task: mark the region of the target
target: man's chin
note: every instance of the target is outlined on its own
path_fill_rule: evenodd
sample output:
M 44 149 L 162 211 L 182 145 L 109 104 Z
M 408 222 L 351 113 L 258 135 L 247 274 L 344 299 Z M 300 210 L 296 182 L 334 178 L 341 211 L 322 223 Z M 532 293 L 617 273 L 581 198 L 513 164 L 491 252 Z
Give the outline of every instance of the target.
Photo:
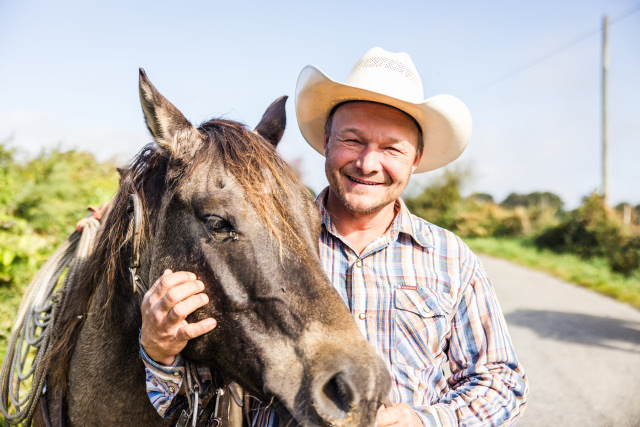
M 385 205 L 380 203 L 372 203 L 370 197 L 367 197 L 367 200 L 362 200 L 358 197 L 345 197 L 343 201 L 344 206 L 350 213 L 360 215 L 366 215 L 375 213 L 381 210 Z

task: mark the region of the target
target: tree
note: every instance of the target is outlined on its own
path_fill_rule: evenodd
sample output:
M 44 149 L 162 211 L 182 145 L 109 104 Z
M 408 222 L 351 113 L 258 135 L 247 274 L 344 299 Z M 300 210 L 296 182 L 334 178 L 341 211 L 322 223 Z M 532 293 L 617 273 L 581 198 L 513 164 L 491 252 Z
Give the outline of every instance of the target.
M 527 208 L 537 207 L 546 208 L 554 208 L 558 211 L 563 211 L 564 203 L 560 197 L 553 193 L 549 192 L 532 192 L 534 193 L 525 194 L 511 193 L 501 204 L 502 207 L 512 209 L 518 206 L 521 206 Z

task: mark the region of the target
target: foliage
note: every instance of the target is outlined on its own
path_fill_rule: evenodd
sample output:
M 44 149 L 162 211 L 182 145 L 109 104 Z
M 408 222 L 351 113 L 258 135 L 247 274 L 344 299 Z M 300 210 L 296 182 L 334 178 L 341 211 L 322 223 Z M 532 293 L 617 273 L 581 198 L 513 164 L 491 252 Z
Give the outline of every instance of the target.
M 538 248 L 552 251 L 558 254 L 574 254 L 585 260 L 598 259 L 607 264 L 612 272 L 631 275 L 640 269 L 640 233 L 634 223 L 637 218 L 636 210 L 630 206 L 620 205 L 614 209 L 606 208 L 598 195 L 587 196 L 578 209 L 568 212 L 563 211 L 564 204 L 560 197 L 550 192 L 536 192 L 528 194 L 511 193 L 501 204 L 495 203 L 489 194 L 475 193 L 466 198 L 461 196 L 461 188 L 470 174 L 468 170 L 448 169 L 441 177 L 426 188 L 418 196 L 406 199 L 406 204 L 413 213 L 465 237 L 498 237 L 531 238 Z
M 634 207 L 628 203 L 620 203 L 614 207 L 615 211 L 625 224 L 629 226 L 636 226 L 640 225 L 640 205 Z
M 468 198 L 469 200 L 482 203 L 493 203 L 495 202 L 493 196 L 489 194 L 485 193 L 472 193 Z
M 89 153 L 72 150 L 66 151 L 54 149 L 41 152 L 37 157 L 19 161 L 19 153 L 6 142 L 0 142 L 0 298 L 3 302 L 0 309 L 0 354 L 4 353 L 19 301 L 32 276 L 61 242 L 74 230 L 76 224 L 86 213 L 85 209 L 90 205 L 99 205 L 109 200 L 117 188 L 118 174 L 112 162 L 100 163 Z
M 556 222 L 558 213 L 563 204 L 559 197 L 550 193 L 534 193 L 523 195 L 510 195 L 511 201 L 505 205 L 495 203 L 491 195 L 484 193 L 475 193 L 465 198 L 461 196 L 461 187 L 472 173 L 467 169 L 446 169 L 439 179 L 429 185 L 417 196 L 404 200 L 411 212 L 433 223 L 455 232 L 463 237 L 514 236 L 528 235 Z M 514 207 L 506 207 L 511 203 Z
M 613 271 L 629 275 L 634 270 L 640 266 L 640 235 L 634 235 L 604 204 L 600 196 L 594 194 L 585 198 L 582 205 L 577 209 L 567 214 L 565 219 L 557 225 L 549 228 L 542 233 L 535 239 L 535 243 L 538 248 L 551 250 L 557 253 L 573 253 L 584 259 L 599 257 L 605 258 Z
M 557 211 L 561 211 L 564 207 L 564 203 L 560 197 L 555 194 L 548 192 L 532 192 L 534 193 L 525 194 L 511 193 L 501 204 L 502 207 L 512 209 L 519 206 L 527 208 L 538 207 L 548 207 L 556 209 Z
M 452 230 L 461 236 L 466 237 L 513 236 L 521 235 L 528 226 L 528 220 L 525 209 L 507 210 L 494 203 L 478 203 L 474 201 L 467 201 L 466 205 L 466 209 L 460 212 L 455 216 L 456 220 Z
M 462 198 L 460 192 L 460 188 L 464 179 L 465 173 L 459 170 L 449 169 L 445 169 L 443 175 L 437 180 L 430 185 L 426 186 L 422 193 L 415 197 L 406 199 L 405 201 L 410 211 L 416 215 L 426 219 L 433 223 L 448 229 L 455 229 L 456 219 L 456 215 L 461 209 Z

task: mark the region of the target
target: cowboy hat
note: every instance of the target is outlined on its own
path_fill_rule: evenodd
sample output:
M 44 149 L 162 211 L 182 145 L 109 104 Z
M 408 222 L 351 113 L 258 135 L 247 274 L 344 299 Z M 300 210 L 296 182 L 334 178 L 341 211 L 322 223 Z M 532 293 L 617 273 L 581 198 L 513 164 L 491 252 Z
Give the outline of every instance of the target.
M 460 156 L 468 144 L 471 134 L 471 116 L 467 107 L 456 97 L 445 94 L 437 95 L 424 100 L 423 86 L 417 71 L 409 55 L 405 53 L 391 53 L 375 46 L 363 55 L 351 70 L 344 84 L 332 80 L 316 67 L 309 65 L 302 70 L 297 80 L 295 101 L 297 120 L 303 137 L 315 150 L 324 155 L 324 130 L 325 124 L 332 109 L 339 104 L 350 101 L 370 101 L 388 105 L 398 109 L 413 117 L 421 128 L 423 134 L 424 150 L 421 161 L 414 173 L 426 172 L 446 165 Z

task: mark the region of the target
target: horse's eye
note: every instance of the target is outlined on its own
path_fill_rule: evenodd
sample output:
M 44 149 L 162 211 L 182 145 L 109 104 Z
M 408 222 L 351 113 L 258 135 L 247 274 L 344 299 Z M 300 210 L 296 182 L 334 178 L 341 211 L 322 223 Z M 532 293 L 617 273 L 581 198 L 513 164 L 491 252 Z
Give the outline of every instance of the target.
M 226 228 L 230 228 L 229 222 L 223 218 L 215 215 L 211 215 L 206 217 L 206 223 L 207 227 L 212 231 L 222 231 Z
M 205 224 L 210 233 L 216 237 L 223 238 L 231 238 L 235 241 L 237 238 L 237 233 L 236 231 L 229 221 L 223 218 L 216 215 L 211 215 L 206 217 Z

